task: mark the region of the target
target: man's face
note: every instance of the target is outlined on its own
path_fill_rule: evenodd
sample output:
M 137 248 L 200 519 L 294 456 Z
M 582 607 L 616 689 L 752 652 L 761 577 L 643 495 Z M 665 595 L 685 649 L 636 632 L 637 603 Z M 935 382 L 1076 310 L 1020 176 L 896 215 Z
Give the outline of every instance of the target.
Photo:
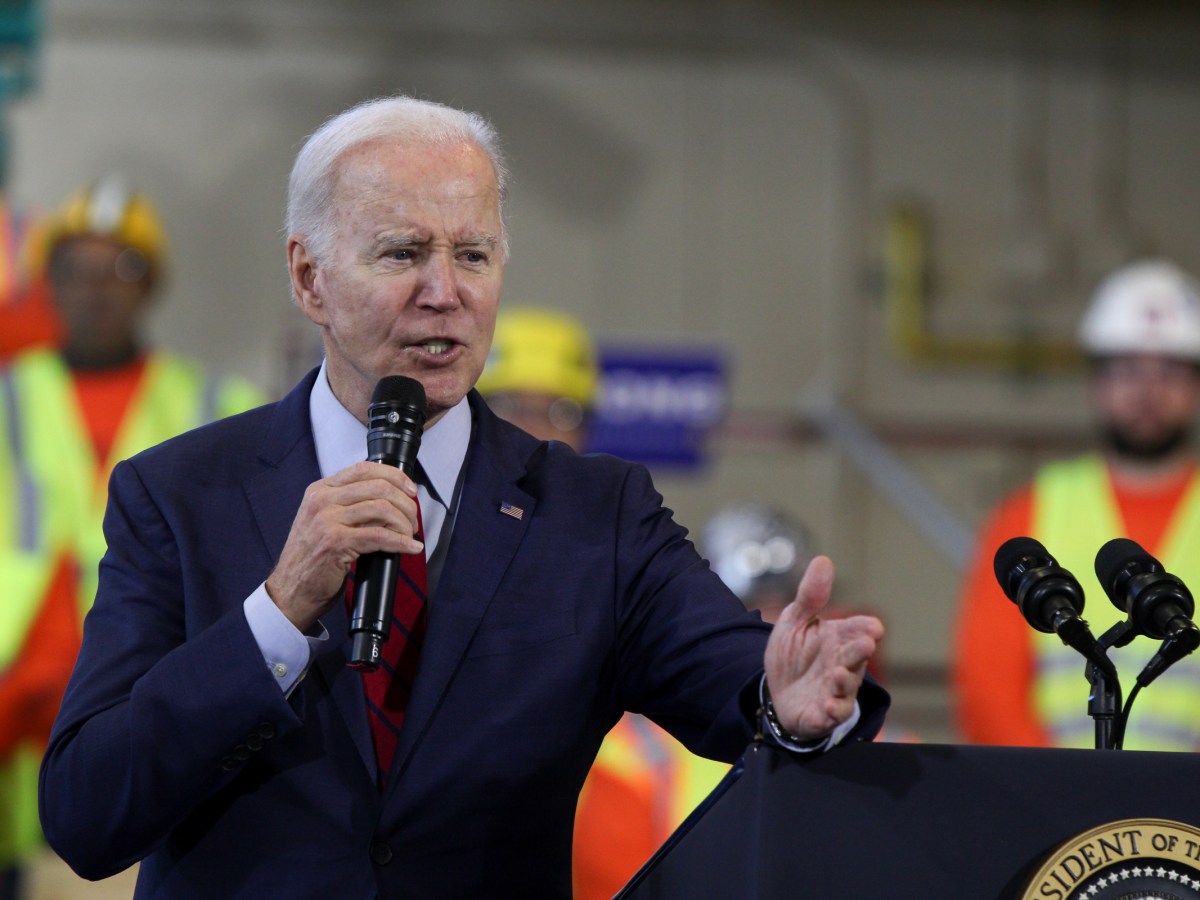
M 1122 455 L 1149 460 L 1164 457 L 1184 444 L 1200 406 L 1200 370 L 1189 361 L 1146 355 L 1129 355 L 1105 359 L 1098 363 L 1093 379 L 1093 390 L 1099 412 L 1113 449 Z
M 404 375 L 422 382 L 427 395 L 430 425 L 465 396 L 482 372 L 492 338 L 503 279 L 502 232 L 495 172 L 486 154 L 472 142 L 443 145 L 405 144 L 380 140 L 352 148 L 342 158 L 333 200 L 334 235 L 327 259 L 314 260 L 295 235 L 289 239 L 289 258 L 296 297 L 308 317 L 322 328 L 330 384 L 338 399 L 363 421 L 374 386 L 385 375 Z
M 585 412 L 582 406 L 572 399 L 538 391 L 506 391 L 491 394 L 486 397 L 489 406 L 496 415 L 517 426 L 540 440 L 555 440 L 563 442 L 578 452 L 582 452 L 585 445 Z
M 68 239 L 56 248 L 51 258 L 49 276 L 55 304 L 63 321 L 68 355 L 81 365 L 101 367 L 125 361 L 138 344 L 141 321 L 150 297 L 149 274 L 145 260 L 139 252 L 123 244 L 103 237 L 81 236 Z

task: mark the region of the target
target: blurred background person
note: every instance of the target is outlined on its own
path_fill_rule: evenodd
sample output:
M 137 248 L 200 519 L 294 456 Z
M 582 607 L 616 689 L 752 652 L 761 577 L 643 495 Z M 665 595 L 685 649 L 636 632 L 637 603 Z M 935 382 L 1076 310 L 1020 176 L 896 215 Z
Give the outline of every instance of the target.
M 984 525 L 962 595 L 953 659 L 957 717 L 962 735 L 970 742 L 1035 746 L 1094 746 L 1094 722 L 1088 715 L 1084 659 L 1055 636 L 1034 631 L 999 589 L 993 570 L 993 554 L 1006 539 L 1027 534 L 1041 541 L 1058 562 L 1078 578 L 1088 599 L 1085 615 L 1096 637 L 1125 616 L 1110 603 L 1093 575 L 1096 552 L 1111 538 L 1129 537 L 1187 583 L 1200 584 L 1200 483 L 1190 438 L 1200 404 L 1200 289 L 1194 279 L 1169 262 L 1152 260 L 1133 263 L 1112 273 L 1099 285 L 1079 328 L 1079 340 L 1090 361 L 1090 394 L 1103 436 L 1098 451 L 1042 467 L 1031 483 L 1004 500 Z M 1138 697 L 1128 724 L 1125 748 L 1191 751 L 1200 746 L 1200 663 L 1190 656 L 1177 664 Z M 1139 638 L 1127 647 L 1108 651 L 1127 682 L 1144 666 L 1158 645 Z
M 0 578 L 5 598 L 0 607 L 0 873 L 0 898 L 20 897 L 21 869 L 42 845 L 37 809 L 37 768 L 80 644 L 82 619 L 95 594 L 98 564 L 104 550 L 101 521 L 106 502 L 108 476 L 116 461 L 204 422 L 258 405 L 264 398 L 246 382 L 210 377 L 194 363 L 148 346 L 145 324 L 163 281 L 167 238 L 151 200 L 110 176 L 72 195 L 32 238 L 33 271 L 44 270 L 61 332 L 59 343 L 20 351 L 0 367 Z
M 502 309 L 497 318 L 494 338 L 485 369 L 476 386 L 495 413 L 540 439 L 562 441 L 581 453 L 586 449 L 587 421 L 596 392 L 599 375 L 593 343 L 585 328 L 573 317 L 553 310 L 516 306 Z
M 815 554 L 813 538 L 805 527 L 782 511 L 758 503 L 727 507 L 714 515 L 705 526 L 700 537 L 700 549 L 722 581 L 740 598 L 747 609 L 759 611 L 764 621 L 774 624 L 785 606 L 792 601 L 801 578 Z

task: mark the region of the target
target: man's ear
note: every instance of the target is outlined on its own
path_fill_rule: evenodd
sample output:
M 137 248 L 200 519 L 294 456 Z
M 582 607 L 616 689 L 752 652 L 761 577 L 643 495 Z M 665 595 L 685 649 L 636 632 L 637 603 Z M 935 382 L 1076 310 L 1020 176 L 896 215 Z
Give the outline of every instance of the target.
M 321 295 L 317 285 L 318 263 L 308 249 L 303 235 L 292 234 L 288 236 L 287 247 L 288 266 L 294 300 L 309 319 L 316 324 L 321 325 L 325 324 L 324 308 Z

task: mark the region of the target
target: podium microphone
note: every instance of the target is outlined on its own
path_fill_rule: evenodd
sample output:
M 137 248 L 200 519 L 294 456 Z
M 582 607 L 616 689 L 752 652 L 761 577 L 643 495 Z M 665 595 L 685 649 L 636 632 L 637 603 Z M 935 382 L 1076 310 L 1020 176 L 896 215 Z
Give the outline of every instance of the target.
M 1060 566 L 1041 543 L 1030 537 L 1015 537 L 1001 545 L 994 556 L 994 572 L 1002 590 L 1018 607 L 1028 623 L 1038 631 L 1058 634 L 1064 643 L 1076 649 L 1095 662 L 1096 642 L 1084 620 L 1080 617 L 1084 607 L 1084 592 L 1077 580 L 1069 571 Z
M 386 376 L 376 384 L 368 410 L 367 460 L 399 468 L 411 477 L 414 472 L 426 415 L 425 390 L 419 381 L 403 376 Z M 349 631 L 352 643 L 348 666 L 355 669 L 374 670 L 379 666 L 383 646 L 390 632 L 393 604 L 400 567 L 399 554 L 376 552 L 361 555 L 356 564 L 354 598 Z
M 1164 642 L 1159 651 L 1138 677 L 1138 684 L 1144 686 L 1152 681 L 1168 667 L 1200 646 L 1200 630 L 1192 620 L 1195 604 L 1192 594 L 1179 578 L 1166 572 L 1161 563 L 1131 539 L 1119 538 L 1107 542 L 1096 555 L 1095 569 L 1098 580 L 1114 605 L 1127 615 L 1136 632 Z
M 995 575 L 1006 595 L 1017 605 L 1028 622 L 1038 631 L 1057 634 L 1064 643 L 1081 653 L 1089 661 L 1085 674 L 1092 687 L 1088 705 L 1089 713 L 1095 721 L 1095 746 L 1100 749 L 1110 749 L 1119 746 L 1118 717 L 1121 703 L 1118 674 L 1103 645 L 1092 634 L 1087 624 L 1080 616 L 1084 607 L 1084 593 L 1076 578 L 1056 562 L 1041 543 L 1029 537 L 1016 537 L 1007 541 L 997 550 L 994 561 Z

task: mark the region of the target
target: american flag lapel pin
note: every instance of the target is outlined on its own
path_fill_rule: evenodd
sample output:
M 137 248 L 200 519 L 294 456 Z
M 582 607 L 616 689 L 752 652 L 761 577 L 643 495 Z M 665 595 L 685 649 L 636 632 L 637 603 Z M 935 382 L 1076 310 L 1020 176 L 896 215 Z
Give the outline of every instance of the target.
M 499 512 L 503 514 L 511 517 L 519 521 L 523 519 L 524 511 L 521 507 L 516 506 L 509 502 L 505 501 L 500 504 L 499 508 Z

